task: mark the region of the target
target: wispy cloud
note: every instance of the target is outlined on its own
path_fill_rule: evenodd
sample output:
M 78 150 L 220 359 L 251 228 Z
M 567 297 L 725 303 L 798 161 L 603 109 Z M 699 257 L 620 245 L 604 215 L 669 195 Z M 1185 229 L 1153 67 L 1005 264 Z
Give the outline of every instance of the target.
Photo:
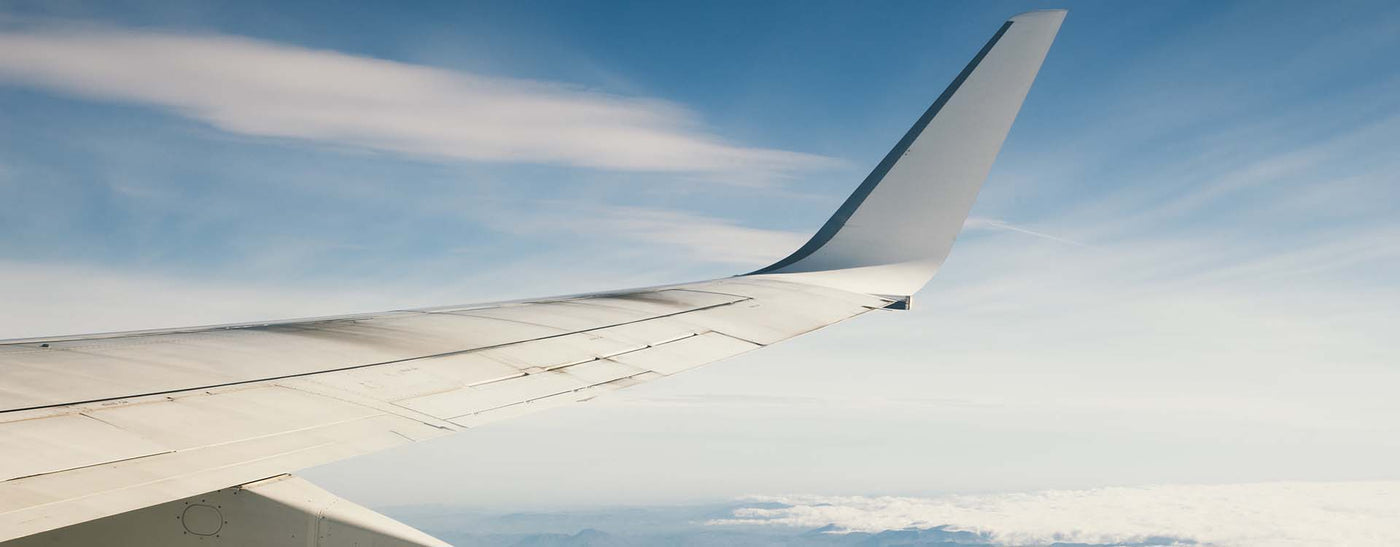
M 1121 544 L 1142 542 L 1151 538 L 1173 537 L 1179 542 L 1242 547 L 1331 545 L 1376 546 L 1400 544 L 1400 506 L 1393 502 L 1400 493 L 1400 482 L 1359 482 L 1355 483 L 1272 483 L 1229 485 L 1180 485 L 921 498 L 895 497 L 768 496 L 751 498 L 755 504 L 782 504 L 778 507 L 749 507 L 736 510 L 731 518 L 710 521 L 716 525 L 752 524 L 813 528 L 833 525 L 846 532 L 871 532 L 941 526 L 984 534 L 1000 545 L 1045 545 L 1057 543 Z
M 965 221 L 963 226 L 964 230 L 995 229 L 1006 230 L 1062 243 L 1079 246 L 1085 246 L 1085 243 L 1049 234 L 997 219 L 972 216 Z
M 833 160 L 815 155 L 731 144 L 705 131 L 690 112 L 678 105 L 654 99 L 620 96 L 557 83 L 489 76 L 225 35 L 178 34 L 106 28 L 42 29 L 0 33 L 0 80 L 98 99 L 140 103 L 163 107 L 230 132 L 258 136 L 301 139 L 426 158 L 502 162 L 534 162 L 619 170 L 689 172 L 748 182 L 831 165 Z
M 809 235 L 797 232 L 750 227 L 733 220 L 680 210 L 655 207 L 576 204 L 553 202 L 540 202 L 535 210 L 528 212 L 482 212 L 479 218 L 497 230 L 515 234 L 537 236 L 562 233 L 600 239 L 615 250 L 621 246 L 639 243 L 658 250 L 663 254 L 693 264 L 715 263 L 736 264 L 756 267 L 778 259 L 799 247 Z
M 632 237 L 653 243 L 674 246 L 698 260 L 739 264 L 762 264 L 766 261 L 773 261 L 798 248 L 808 236 L 795 232 L 763 229 L 745 226 L 735 221 L 674 210 L 630 207 L 615 207 L 600 216 L 606 229 L 617 234 L 628 234 Z

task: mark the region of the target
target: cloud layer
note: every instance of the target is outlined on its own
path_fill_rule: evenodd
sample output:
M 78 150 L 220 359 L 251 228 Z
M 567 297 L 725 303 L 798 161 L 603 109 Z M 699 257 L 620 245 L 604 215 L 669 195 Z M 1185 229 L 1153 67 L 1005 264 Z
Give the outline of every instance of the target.
M 555 83 L 487 76 L 231 36 L 176 34 L 109 29 L 40 30 L 0 33 L 0 80 L 93 98 L 156 105 L 234 133 L 267 137 L 293 138 L 435 159 L 563 164 L 604 169 L 703 173 L 750 182 L 832 164 L 828 158 L 799 153 L 733 145 L 705 132 L 686 109 L 663 101 L 612 95 Z
M 834 525 L 847 532 L 869 532 L 941 526 L 986 534 L 999 543 L 1018 545 L 1044 545 L 1058 542 L 1103 544 L 1136 543 L 1152 538 L 1170 537 L 1186 543 L 1232 546 L 1400 545 L 1400 482 L 1359 482 L 1355 483 L 1270 483 L 1231 485 L 1179 485 L 927 498 L 794 496 L 754 497 L 752 502 L 782 504 L 778 508 L 752 507 L 735 510 L 733 518 L 710 521 L 717 525 L 751 524 L 815 528 Z

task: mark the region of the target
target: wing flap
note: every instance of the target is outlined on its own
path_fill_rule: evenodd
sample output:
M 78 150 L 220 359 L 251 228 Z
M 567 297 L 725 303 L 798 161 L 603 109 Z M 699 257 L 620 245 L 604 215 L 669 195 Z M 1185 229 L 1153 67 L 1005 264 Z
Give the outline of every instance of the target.
M 757 344 L 736 337 L 715 332 L 708 332 L 702 334 L 646 350 L 622 355 L 612 358 L 617 362 L 664 375 L 671 375 L 710 362 L 726 358 L 762 347 Z

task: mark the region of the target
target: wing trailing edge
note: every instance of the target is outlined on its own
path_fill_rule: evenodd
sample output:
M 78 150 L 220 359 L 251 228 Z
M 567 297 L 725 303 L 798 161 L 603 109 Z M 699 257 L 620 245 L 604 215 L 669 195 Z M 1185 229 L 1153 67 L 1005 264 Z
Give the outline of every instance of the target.
M 808 243 L 784 259 L 747 275 L 771 275 L 865 294 L 909 296 L 924 286 L 944 263 L 1067 12 L 1063 10 L 1043 10 L 1020 14 L 1007 20 L 980 51 Z

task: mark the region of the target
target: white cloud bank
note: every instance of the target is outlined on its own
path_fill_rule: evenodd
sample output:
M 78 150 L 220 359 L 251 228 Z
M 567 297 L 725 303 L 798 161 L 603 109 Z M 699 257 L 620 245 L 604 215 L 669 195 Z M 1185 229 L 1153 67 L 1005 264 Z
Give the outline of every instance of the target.
M 0 33 L 0 81 L 100 99 L 161 106 L 236 134 L 302 139 L 436 159 L 548 163 L 621 170 L 687 172 L 715 175 L 752 182 L 834 163 L 830 159 L 814 155 L 729 144 L 699 128 L 688 110 L 664 101 L 612 95 L 554 83 L 480 75 L 225 35 L 191 35 L 102 28 L 94 29 L 43 29 Z
M 1152 537 L 1170 537 L 1182 542 L 1223 546 L 1264 547 L 1332 545 L 1363 546 L 1400 545 L 1400 482 L 1308 483 L 1291 482 L 1230 485 L 1181 485 L 922 498 L 892 497 L 754 497 L 751 501 L 786 504 L 780 508 L 744 508 L 735 511 L 733 518 L 710 521 L 717 525 L 750 524 L 814 528 L 833 525 L 850 532 L 872 532 L 947 525 L 954 529 L 988 534 L 994 542 L 1017 545 L 1043 545 L 1059 542 L 1107 544 L 1139 542 Z

